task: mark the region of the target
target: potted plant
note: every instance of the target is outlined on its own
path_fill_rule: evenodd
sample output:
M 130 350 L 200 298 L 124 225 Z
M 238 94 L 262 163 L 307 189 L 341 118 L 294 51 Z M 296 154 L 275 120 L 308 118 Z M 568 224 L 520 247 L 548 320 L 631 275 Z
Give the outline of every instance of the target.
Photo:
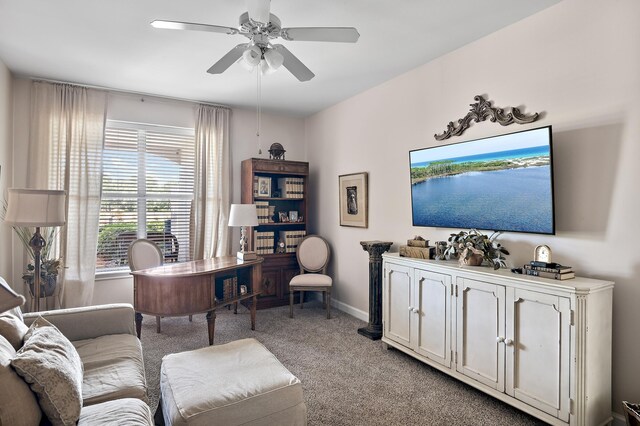
M 60 258 L 56 259 L 50 259 L 51 249 L 57 233 L 57 228 L 43 228 L 41 233 L 46 243 L 41 252 L 40 277 L 40 293 L 41 297 L 45 297 L 52 296 L 55 292 L 59 272 L 62 266 L 62 262 Z M 13 228 L 32 260 L 34 256 L 33 249 L 30 247 L 29 242 L 33 234 L 32 229 L 27 227 L 13 227 Z M 27 266 L 27 270 L 22 277 L 29 288 L 30 294 L 34 295 L 34 278 L 35 266 L 31 261 Z
M 51 260 L 53 259 L 41 259 L 40 277 L 41 275 L 40 284 L 40 293 L 41 297 L 48 297 L 53 295 L 55 291 L 57 283 L 57 277 L 62 264 L 60 259 Z M 27 284 L 32 295 L 34 294 L 34 279 L 35 267 L 31 262 L 27 266 L 27 270 L 22 277 Z
M 451 234 L 447 242 L 447 247 L 442 256 L 446 259 L 458 258 L 459 263 L 463 265 L 480 266 L 485 260 L 496 269 L 507 266 L 504 255 L 509 255 L 509 251 L 496 241 L 501 232 L 495 232 L 488 236 L 475 229 L 467 231 L 461 231 L 456 234 Z

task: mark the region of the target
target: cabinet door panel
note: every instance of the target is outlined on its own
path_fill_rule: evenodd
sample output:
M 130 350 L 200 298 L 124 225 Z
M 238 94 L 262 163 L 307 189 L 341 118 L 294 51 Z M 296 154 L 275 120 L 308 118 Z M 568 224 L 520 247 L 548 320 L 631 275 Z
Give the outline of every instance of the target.
M 263 268 L 262 273 L 262 290 L 261 297 L 277 296 L 277 288 L 280 281 L 280 269 L 275 269 Z
M 507 374 L 506 392 L 518 399 L 565 421 L 569 421 L 569 369 L 570 355 L 569 351 L 570 335 L 570 299 L 521 289 L 512 289 L 508 298 L 507 311 L 507 338 L 513 339 L 513 345 L 506 348 Z
M 385 269 L 384 290 L 384 295 L 383 314 L 385 319 L 384 324 L 384 336 L 410 348 L 411 325 L 410 324 L 411 311 L 409 310 L 412 296 L 412 285 L 411 268 L 390 264 L 386 264 Z
M 457 317 L 457 371 L 499 391 L 504 391 L 504 343 L 499 342 L 498 338 L 504 336 L 505 326 L 504 310 L 505 290 L 503 286 L 467 279 L 458 278 Z
M 452 288 L 451 277 L 447 275 L 419 270 L 415 270 L 415 286 L 413 303 L 418 310 L 414 315 L 415 320 L 414 334 L 412 340 L 414 344 L 414 350 L 418 353 L 448 367 L 451 367 L 451 344 L 450 340 L 451 332 L 450 328 L 451 322 L 451 302 Z

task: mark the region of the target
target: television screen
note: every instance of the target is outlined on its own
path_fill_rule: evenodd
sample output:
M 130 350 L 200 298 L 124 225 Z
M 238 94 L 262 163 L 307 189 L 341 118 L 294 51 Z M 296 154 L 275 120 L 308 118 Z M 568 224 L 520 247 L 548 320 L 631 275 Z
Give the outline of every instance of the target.
M 554 218 L 551 126 L 466 142 L 410 151 L 412 217 L 414 226 L 438 227 L 550 234 L 555 234 Z

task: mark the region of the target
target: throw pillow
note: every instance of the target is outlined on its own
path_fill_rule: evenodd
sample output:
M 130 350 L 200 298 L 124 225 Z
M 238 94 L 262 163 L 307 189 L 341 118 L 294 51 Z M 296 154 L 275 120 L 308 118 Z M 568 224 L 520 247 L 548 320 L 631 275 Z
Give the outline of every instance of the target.
M 20 319 L 13 315 L 8 313 L 4 313 L 0 315 L 0 335 L 6 338 L 9 343 L 13 346 L 15 350 L 19 350 L 23 344 L 23 340 L 28 328 Z
M 25 426 L 32 426 L 37 425 L 41 422 L 42 413 L 37 401 L 36 396 L 31 390 L 28 385 L 16 372 L 10 365 L 11 359 L 15 357 L 16 352 L 12 345 L 4 338 L 0 335 L 0 425 Z
M 83 366 L 80 358 L 76 350 L 69 340 L 54 326 L 40 316 L 31 326 L 25 336 L 23 347 L 19 350 L 11 363 L 17 372 L 31 387 L 38 396 L 40 407 L 53 425 L 75 425 L 79 418 L 82 402 L 82 390 Z

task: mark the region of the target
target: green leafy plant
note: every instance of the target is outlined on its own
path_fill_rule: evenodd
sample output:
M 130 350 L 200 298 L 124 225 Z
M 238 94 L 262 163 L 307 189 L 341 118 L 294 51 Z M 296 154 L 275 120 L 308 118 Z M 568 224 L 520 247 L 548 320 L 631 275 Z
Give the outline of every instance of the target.
M 496 269 L 507 266 L 504 255 L 509 255 L 508 250 L 498 243 L 497 239 L 501 234 L 501 232 L 495 232 L 488 236 L 475 229 L 467 231 L 461 231 L 456 234 L 450 234 L 447 243 L 447 247 L 442 256 L 448 260 L 454 258 L 468 260 L 475 255 L 481 255 L 481 257 Z

